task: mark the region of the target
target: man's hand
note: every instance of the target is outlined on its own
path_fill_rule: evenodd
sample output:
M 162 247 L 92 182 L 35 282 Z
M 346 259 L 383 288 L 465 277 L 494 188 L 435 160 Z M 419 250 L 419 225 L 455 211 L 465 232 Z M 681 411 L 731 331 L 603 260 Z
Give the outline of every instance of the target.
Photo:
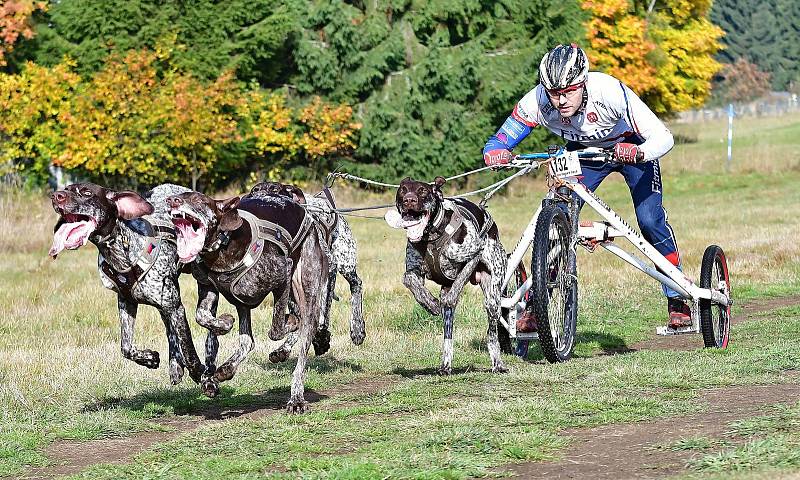
M 613 156 L 616 161 L 628 164 L 632 164 L 644 161 L 644 152 L 641 151 L 637 145 L 629 143 L 618 143 L 614 145 Z
M 509 150 L 503 149 L 495 149 L 484 153 L 484 160 L 486 165 L 489 166 L 506 165 L 513 158 L 513 154 Z

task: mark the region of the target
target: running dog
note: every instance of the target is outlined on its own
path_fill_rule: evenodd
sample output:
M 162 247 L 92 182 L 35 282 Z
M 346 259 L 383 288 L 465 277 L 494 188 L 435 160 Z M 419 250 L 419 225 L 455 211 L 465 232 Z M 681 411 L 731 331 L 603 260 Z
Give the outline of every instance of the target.
M 356 345 L 363 343 L 365 336 L 365 328 L 362 310 L 362 282 L 357 272 L 357 257 L 356 242 L 347 220 L 335 212 L 335 201 L 328 189 L 308 198 L 302 190 L 293 185 L 276 182 L 260 182 L 254 186 L 245 198 L 261 198 L 278 195 L 291 198 L 299 204 L 307 206 L 310 213 L 324 229 L 330 255 L 325 297 L 325 303 L 320 321 L 320 327 L 313 341 L 316 355 L 321 355 L 329 349 L 330 341 L 329 325 L 330 308 L 335 295 L 334 291 L 337 271 L 347 280 L 351 294 L 351 307 L 350 334 L 352 342 Z M 273 363 L 285 361 L 298 338 L 297 333 L 290 333 L 285 342 L 268 356 Z M 297 311 L 290 300 L 290 312 Z
M 178 236 L 178 253 L 181 263 L 192 263 L 193 275 L 201 284 L 214 286 L 207 289 L 202 308 L 211 311 L 210 305 L 216 307 L 219 292 L 236 308 L 239 320 L 239 346 L 229 359 L 217 368 L 214 361 L 218 346 L 215 335 L 210 335 L 206 347 L 207 369 L 200 382 L 205 395 L 212 397 L 218 395 L 220 382 L 233 378 L 238 367 L 254 346 L 251 324 L 251 309 L 258 307 L 271 292 L 274 300 L 273 322 L 269 335 L 275 341 L 287 335 L 286 311 L 291 293 L 298 307 L 301 350 L 293 375 L 287 412 L 302 413 L 307 409 L 303 386 L 309 346 L 316 331 L 321 307 L 322 279 L 328 271 L 326 246 L 319 228 L 303 207 L 290 199 L 279 197 L 241 199 L 236 197 L 218 202 L 196 191 L 168 197 L 167 201 Z
M 487 344 L 493 372 L 507 372 L 499 353 L 498 324 L 501 313 L 499 301 L 506 264 L 506 254 L 500 241 L 497 227 L 486 210 L 464 199 L 445 199 L 441 189 L 446 179 L 437 176 L 432 184 L 406 178 L 402 180 L 396 194 L 396 210 L 387 211 L 385 218 L 390 227 L 405 229 L 407 237 L 406 266 L 403 283 L 412 293 L 419 304 L 433 315 L 442 315 L 444 324 L 443 354 L 439 373 L 446 376 L 452 372 L 454 312 L 463 288 L 468 280 L 482 288 L 488 320 Z M 424 284 L 426 278 L 441 286 L 440 299 L 435 298 Z
M 50 195 L 53 208 L 60 216 L 54 230 L 53 244 L 48 254 L 55 259 L 64 249 L 75 250 L 91 242 L 99 249 L 98 266 L 102 284 L 117 293 L 119 316 L 121 327 L 121 350 L 124 357 L 153 370 L 159 366 L 160 360 L 158 351 L 135 348 L 133 341 L 134 326 L 139 304 L 153 305 L 158 311 L 165 325 L 169 348 L 169 372 L 171 381 L 174 385 L 181 381 L 186 366 L 193 381 L 199 382 L 205 367 L 200 361 L 194 347 L 184 308 L 181 302 L 178 279 L 179 273 L 175 230 L 166 211 L 164 201 L 169 196 L 189 190 L 185 188 L 167 184 L 156 187 L 143 197 L 133 192 L 118 192 L 90 183 L 76 183 Z

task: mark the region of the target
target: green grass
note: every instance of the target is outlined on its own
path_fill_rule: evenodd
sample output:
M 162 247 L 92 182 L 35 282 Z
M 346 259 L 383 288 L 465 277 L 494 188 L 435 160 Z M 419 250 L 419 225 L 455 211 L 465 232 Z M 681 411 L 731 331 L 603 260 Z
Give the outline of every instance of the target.
M 734 326 L 730 348 L 722 352 L 699 349 L 686 352 L 645 350 L 623 355 L 596 356 L 653 337 L 654 328 L 667 318 L 659 286 L 606 253 L 579 253 L 581 309 L 575 358 L 566 364 L 548 365 L 534 348 L 526 361 L 508 357 L 509 375 L 491 375 L 484 342 L 485 318 L 478 289 L 468 288 L 456 314 L 455 376 L 443 379 L 432 374 L 440 359 L 441 322 L 421 311 L 402 284 L 404 234 L 385 227 L 381 220 L 351 219 L 358 240 L 368 338 L 361 348 L 350 345 L 347 331 L 349 293 L 340 279 L 332 317 L 334 338 L 331 352 L 310 362 L 306 389 L 321 392 L 375 377 L 392 379 L 381 393 L 350 391 L 315 403 L 310 414 L 295 418 L 280 414 L 208 425 L 144 452 L 128 465 L 98 465 L 78 476 L 85 478 L 256 478 L 462 478 L 486 475 L 502 464 L 558 457 L 567 440 L 563 429 L 639 421 L 684 409 L 702 388 L 794 381 L 783 372 L 796 368 L 800 359 L 800 309 L 794 306 L 759 316 L 758 322 Z M 207 407 L 275 408 L 285 400 L 293 362 L 272 366 L 266 358 L 274 344 L 267 339 L 269 311 L 255 311 L 256 348 L 218 399 L 203 398 L 188 378 L 181 386 L 169 387 L 165 366 L 151 372 L 121 358 L 115 301 L 97 280 L 95 248 L 63 253 L 55 263 L 46 258 L 55 215 L 44 199 L 7 192 L 1 198 L 0 279 L 0 475 L 11 475 L 47 461 L 41 452 L 45 446 L 60 439 L 88 440 L 162 429 L 158 419 L 204 411 Z M 738 155 L 731 175 L 724 174 L 723 124 L 703 124 L 696 144 L 680 145 L 663 161 L 665 204 L 676 232 L 687 272 L 696 278 L 704 247 L 716 242 L 727 252 L 736 302 L 800 292 L 800 246 L 794 241 L 800 218 L 792 213 L 800 203 L 798 156 L 789 142 L 800 135 L 800 123 L 788 117 L 738 126 L 735 152 L 757 151 L 760 144 L 785 154 L 754 158 L 752 167 Z M 489 207 L 510 250 L 545 190 L 541 178 L 515 182 L 504 197 L 495 197 Z M 794 468 L 788 456 L 797 433 L 792 422 L 790 430 L 769 435 L 775 442 L 752 449 L 748 474 L 756 476 L 776 465 Z M 166 352 L 163 326 L 152 308 L 141 308 L 136 329 L 136 344 Z M 624 216 L 633 220 L 629 194 L 622 180 L 611 177 L 597 193 Z M 387 203 L 387 196 L 337 190 L 341 206 Z M 743 470 L 730 459 L 691 464 L 698 476 Z M 186 277 L 182 281 L 184 300 L 191 317 L 197 290 Z M 220 357 L 226 358 L 234 349 L 235 337 L 222 338 Z M 701 450 L 702 440 L 685 439 L 677 448 Z M 202 328 L 192 325 L 196 346 L 202 347 Z

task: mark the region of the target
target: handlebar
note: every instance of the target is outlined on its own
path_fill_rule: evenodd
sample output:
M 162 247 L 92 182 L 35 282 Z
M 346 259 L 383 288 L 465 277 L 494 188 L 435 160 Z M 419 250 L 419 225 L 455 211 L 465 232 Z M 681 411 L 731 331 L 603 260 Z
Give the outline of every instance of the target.
M 541 152 L 543 153 L 529 153 L 516 155 L 507 166 L 512 167 L 525 167 L 535 165 L 534 169 L 537 168 L 549 160 L 565 153 L 563 148 L 553 153 Z M 600 161 L 603 162 L 613 162 L 613 154 L 611 149 L 604 149 L 596 147 L 591 147 L 577 151 L 579 159 Z

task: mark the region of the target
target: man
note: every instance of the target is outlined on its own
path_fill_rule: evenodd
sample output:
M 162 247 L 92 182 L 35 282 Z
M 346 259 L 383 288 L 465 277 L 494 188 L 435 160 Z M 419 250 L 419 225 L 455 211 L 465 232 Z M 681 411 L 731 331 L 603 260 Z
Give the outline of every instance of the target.
M 667 221 L 667 214 L 662 205 L 662 190 L 658 160 L 674 146 L 672 134 L 647 106 L 622 82 L 606 74 L 588 71 L 589 63 L 587 56 L 576 44 L 556 46 L 542 58 L 539 69 L 539 84 L 522 98 L 496 134 L 490 137 L 483 150 L 485 163 L 490 166 L 508 163 L 513 157 L 511 150 L 529 134 L 532 128 L 542 125 L 565 140 L 567 151 L 590 147 L 613 148 L 614 159 L 619 163 L 581 162 L 583 184 L 593 192 L 608 174 L 618 172 L 623 176 L 631 192 L 639 227 L 645 239 L 672 263 L 681 269 L 680 257 L 673 232 Z M 675 291 L 663 286 L 664 293 L 668 300 L 669 327 L 674 329 L 691 325 L 691 310 Z

